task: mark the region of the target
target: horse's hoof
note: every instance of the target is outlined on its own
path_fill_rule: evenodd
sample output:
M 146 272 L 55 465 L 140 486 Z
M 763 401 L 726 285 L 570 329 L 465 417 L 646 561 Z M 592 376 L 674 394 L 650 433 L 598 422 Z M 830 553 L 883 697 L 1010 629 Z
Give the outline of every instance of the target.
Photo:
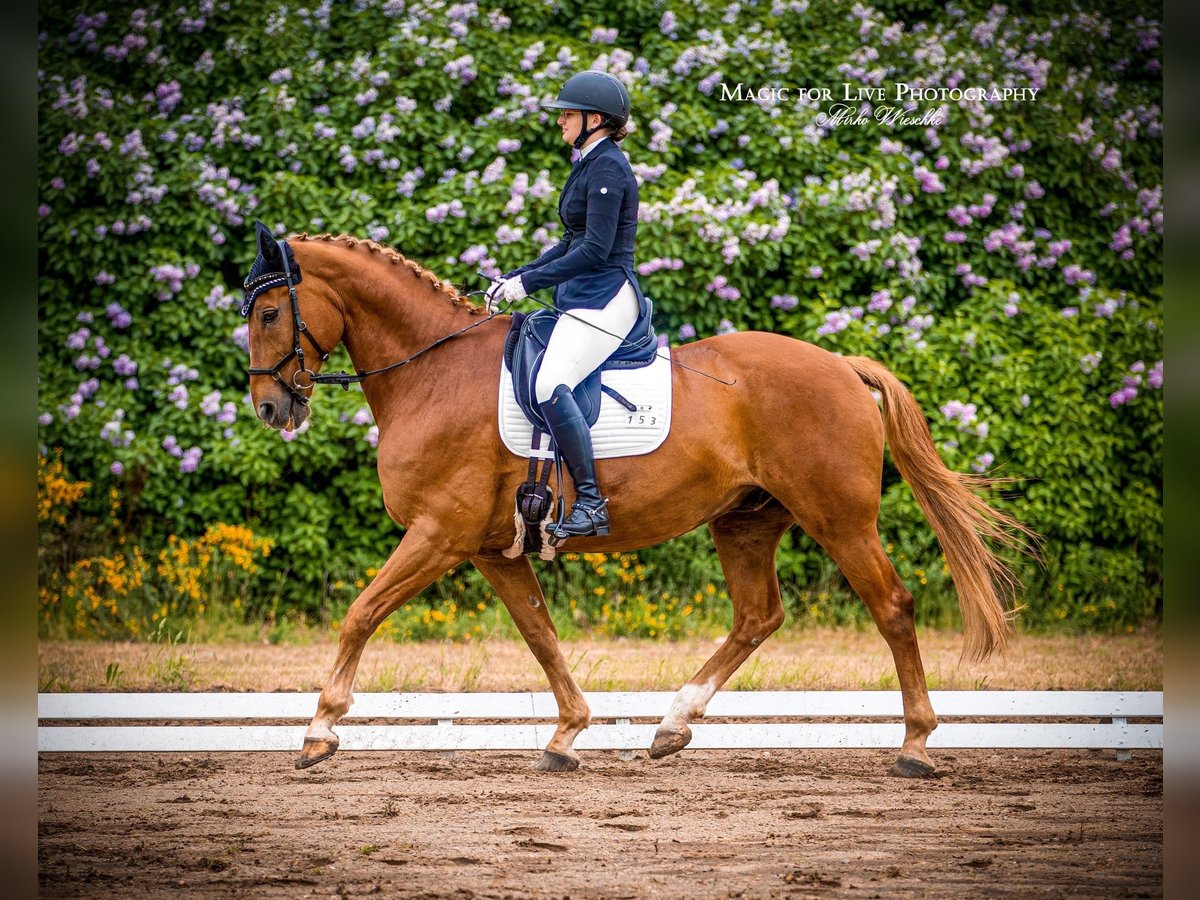
M 579 766 L 579 760 L 577 755 L 565 755 L 546 750 L 533 768 L 537 771 L 548 772 L 567 772 L 576 770 Z
M 295 761 L 295 769 L 306 769 L 329 758 L 335 754 L 339 745 L 339 740 L 334 736 L 332 740 L 328 739 L 306 738 L 300 754 Z
M 931 778 L 936 776 L 936 769 L 932 764 L 911 756 L 900 755 L 889 771 L 889 775 L 898 777 L 919 778 Z
M 657 731 L 649 751 L 649 758 L 654 759 L 659 759 L 678 752 L 686 747 L 692 739 L 691 729 L 686 725 L 676 727 L 661 728 Z

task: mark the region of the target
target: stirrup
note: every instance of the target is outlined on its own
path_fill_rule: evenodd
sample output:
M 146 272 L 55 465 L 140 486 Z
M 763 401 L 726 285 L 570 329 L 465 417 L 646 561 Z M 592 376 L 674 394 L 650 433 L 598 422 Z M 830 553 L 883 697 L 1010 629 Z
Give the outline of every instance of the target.
M 610 526 L 606 508 L 608 500 L 604 498 L 597 507 L 589 507 L 577 502 L 572 504 L 571 513 L 565 520 L 557 524 L 551 536 L 553 545 L 557 546 L 570 537 L 607 536 L 610 531 Z M 577 522 L 571 527 L 579 529 L 587 526 L 587 531 L 575 530 L 566 530 L 577 513 L 584 514 L 578 518 L 586 517 L 586 521 Z

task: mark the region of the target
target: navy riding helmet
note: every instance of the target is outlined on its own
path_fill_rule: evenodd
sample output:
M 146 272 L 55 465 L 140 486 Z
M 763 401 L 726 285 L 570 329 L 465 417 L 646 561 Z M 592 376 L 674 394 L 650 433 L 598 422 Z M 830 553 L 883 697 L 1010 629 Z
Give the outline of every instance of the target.
M 543 108 L 581 111 L 583 126 L 573 146 L 577 151 L 594 131 L 607 127 L 618 130 L 627 123 L 630 111 L 629 95 L 621 81 L 609 73 L 598 71 L 585 71 L 572 76 L 564 85 L 556 99 L 542 104 Z M 587 115 L 592 112 L 600 113 L 605 119 L 594 129 L 586 129 Z

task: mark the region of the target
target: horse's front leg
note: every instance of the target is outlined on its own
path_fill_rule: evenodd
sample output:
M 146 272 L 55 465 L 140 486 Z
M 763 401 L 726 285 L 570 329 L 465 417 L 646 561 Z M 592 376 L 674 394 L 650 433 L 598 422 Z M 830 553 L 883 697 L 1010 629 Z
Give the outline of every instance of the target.
M 549 615 L 540 585 L 527 557 L 508 559 L 501 556 L 480 555 L 471 560 L 500 597 L 534 655 L 545 671 L 559 709 L 558 727 L 535 768 L 541 771 L 570 771 L 579 767 L 579 757 L 572 747 L 575 737 L 590 724 L 590 710 L 566 663 L 560 648 L 556 629 Z
M 433 582 L 466 559 L 469 553 L 457 550 L 454 540 L 432 529 L 425 531 L 415 527 L 410 529 L 371 583 L 352 604 L 342 626 L 336 660 L 320 697 L 317 710 L 305 736 L 302 750 L 296 761 L 296 768 L 306 768 L 332 756 L 338 748 L 338 739 L 331 728 L 348 710 L 352 701 L 353 682 L 365 643 L 387 616 Z

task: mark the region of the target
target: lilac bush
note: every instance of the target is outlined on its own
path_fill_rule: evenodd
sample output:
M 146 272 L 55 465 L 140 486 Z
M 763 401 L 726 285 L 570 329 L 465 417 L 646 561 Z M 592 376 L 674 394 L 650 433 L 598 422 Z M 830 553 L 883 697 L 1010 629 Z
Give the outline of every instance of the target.
M 586 20 L 546 17 L 543 3 L 420 5 L 381 0 L 311 5 L 204 0 L 176 5 L 38 10 L 39 443 L 62 450 L 76 476 L 122 492 L 138 537 L 151 543 L 220 519 L 246 521 L 290 550 L 287 599 L 313 609 L 333 567 L 375 565 L 397 538 L 380 505 L 373 460 L 378 431 L 355 392 L 318 391 L 320 414 L 306 433 L 269 433 L 246 406 L 247 332 L 236 311 L 256 217 L 277 231 L 341 231 L 386 242 L 464 287 L 528 261 L 561 237 L 556 194 L 571 165 L 544 101 L 575 71 L 600 67 L 620 77 L 632 96 L 633 122 L 624 144 L 640 182 L 639 277 L 655 304 L 658 331 L 683 343 L 737 330 L 766 329 L 883 361 L 910 384 L 954 468 L 1020 477 L 1001 502 L 1045 536 L 1046 569 L 1033 573 L 1032 619 L 1081 621 L 1077 609 L 1113 596 L 1124 625 L 1157 608 L 1161 577 L 1163 128 L 1161 23 L 1134 13 L 1119 21 L 1084 8 L 1027 15 L 1001 5 L 970 10 L 952 4 L 901 20 L 897 6 L 778 0 L 756 4 L 593 5 Z M 907 488 L 888 471 L 883 529 L 925 571 L 941 568 Z M 819 576 L 818 549 L 797 535 L 780 552 L 795 585 Z M 846 83 L 859 93 L 846 110 L 866 124 L 838 124 L 830 113 Z M 990 90 L 1037 91 L 1036 99 L 988 99 Z M 98 490 L 90 512 L 103 522 L 108 503 Z

